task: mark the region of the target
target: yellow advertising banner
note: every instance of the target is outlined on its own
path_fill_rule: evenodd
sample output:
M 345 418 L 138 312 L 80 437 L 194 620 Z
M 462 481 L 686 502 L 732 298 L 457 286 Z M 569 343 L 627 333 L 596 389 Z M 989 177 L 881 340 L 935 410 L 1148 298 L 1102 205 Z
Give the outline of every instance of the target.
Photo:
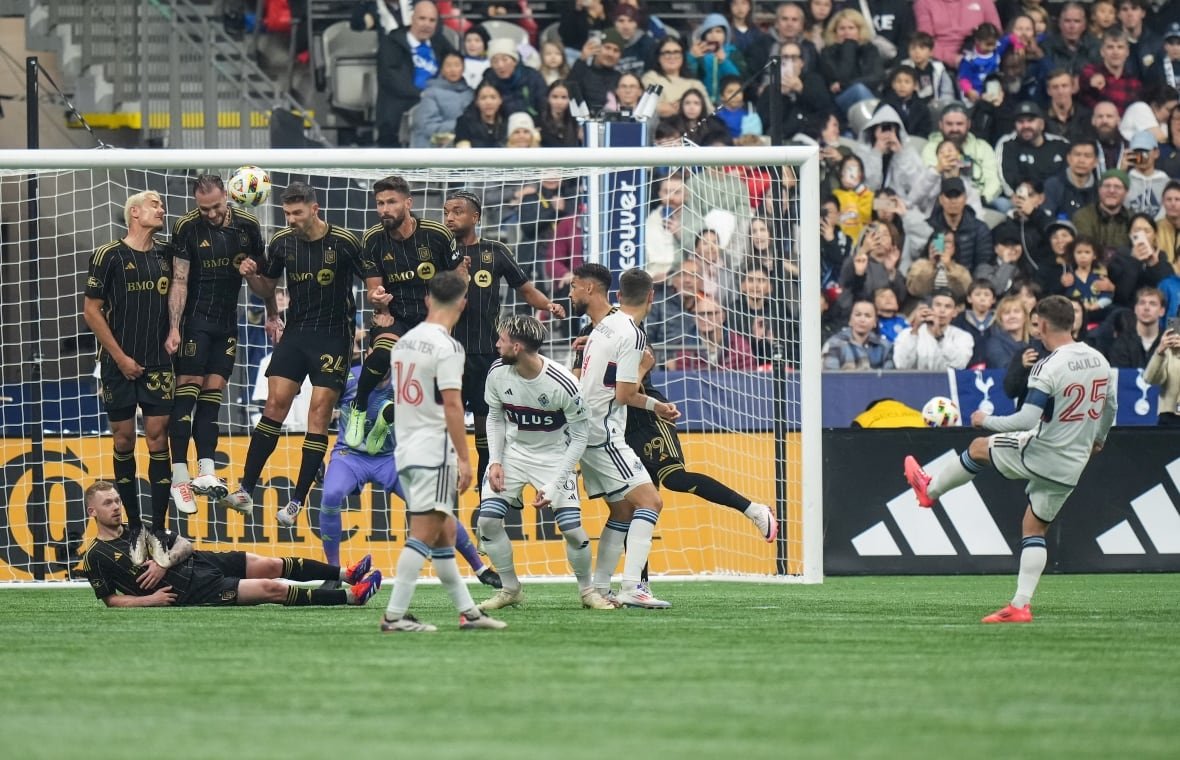
M 79 550 L 94 537 L 94 527 L 84 512 L 83 491 L 94 480 L 112 478 L 111 440 L 107 437 L 46 438 L 39 453 L 28 439 L 0 439 L 3 473 L 0 479 L 0 581 L 73 579 Z M 653 574 L 773 574 L 776 570 L 776 546 L 764 542 L 744 516 L 691 495 L 662 490 L 664 507 L 657 530 L 650 564 Z M 279 527 L 273 516 L 286 501 L 297 476 L 302 435 L 284 436 L 263 472 L 261 501 L 250 520 L 198 497 L 198 513 L 181 516 L 181 532 L 196 539 L 197 549 L 250 551 L 269 556 L 321 557 L 318 529 L 319 489 L 313 489 L 307 508 L 294 528 Z M 754 501 L 774 505 L 775 493 L 774 443 L 771 434 L 681 434 L 688 469 L 713 476 Z M 343 514 L 342 560 L 347 563 L 371 552 L 378 567 L 391 570 L 405 537 L 404 507 L 397 496 L 366 488 L 360 496 L 350 499 Z M 523 575 L 570 575 L 563 544 L 550 514 L 527 507 L 518 515 L 510 515 L 508 527 L 518 571 Z M 795 435 L 788 444 L 788 513 L 785 528 L 790 573 L 801 571 L 799 440 Z M 606 520 L 606 505 L 600 500 L 586 501 L 583 493 L 583 524 L 595 538 Z M 217 461 L 244 462 L 249 437 L 222 438 Z M 142 438 L 136 447 L 141 499 L 147 505 L 147 452 Z M 477 493 L 468 492 L 461 497 L 460 517 L 467 526 L 478 504 Z M 226 466 L 217 473 L 234 485 L 240 468 Z M 469 438 L 473 464 L 475 460 L 473 439 Z

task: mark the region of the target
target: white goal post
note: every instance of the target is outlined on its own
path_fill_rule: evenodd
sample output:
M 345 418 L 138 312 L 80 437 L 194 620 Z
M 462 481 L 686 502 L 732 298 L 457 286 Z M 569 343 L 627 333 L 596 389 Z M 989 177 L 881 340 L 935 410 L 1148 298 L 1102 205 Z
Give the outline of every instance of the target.
M 768 546 L 740 512 L 666 490 L 650 566 L 653 576 L 821 583 L 823 575 L 819 209 L 819 167 L 816 147 L 685 147 L 429 150 L 0 150 L 0 569 L 0 584 L 26 585 L 29 581 L 78 581 L 77 554 L 94 532 L 81 505 L 81 492 L 91 481 L 112 478 L 111 442 L 96 394 L 92 340 L 80 316 L 88 258 L 96 247 L 123 236 L 122 207 L 127 196 L 150 188 L 164 196 L 168 217 L 164 238 L 177 217 L 194 208 L 188 183 L 200 172 L 228 177 L 238 165 L 260 165 L 275 181 L 267 206 L 256 209 L 266 239 L 284 225 L 278 200 L 287 181 L 302 180 L 316 188 L 326 217 L 358 234 L 376 222 L 370 184 L 385 175 L 404 175 L 415 192 L 414 214 L 441 221 L 441 199 L 458 187 L 475 187 L 485 200 L 481 233 L 528 253 L 521 263 L 542 290 L 559 289 L 561 265 L 549 240 L 562 234 L 560 221 L 535 221 L 526 209 L 532 192 L 564 219 L 587 257 L 598 253 L 610 265 L 617 248 L 650 233 L 634 257 L 671 245 L 675 260 L 663 262 L 657 294 L 673 303 L 717 304 L 724 327 L 708 322 L 709 309 L 684 311 L 685 332 L 660 343 L 654 383 L 686 409 L 679 431 L 688 469 L 710 475 L 753 501 L 769 504 L 781 518 L 780 538 Z M 273 519 L 298 470 L 300 432 L 294 424 L 263 471 L 263 497 L 250 520 L 199 499 L 199 513 L 182 517 L 180 529 L 204 549 L 243 549 L 272 555 L 321 557 L 316 520 L 317 486 L 297 527 L 280 529 Z M 248 445 L 258 357 L 269 350 L 254 323 L 243 285 L 238 363 L 222 411 L 217 475 L 236 485 Z M 371 551 L 377 566 L 391 569 L 405 537 L 401 504 L 395 496 L 367 491 L 345 507 L 343 559 Z M 526 509 L 515 528 L 517 568 L 526 577 L 562 577 L 570 574 L 553 524 Z M 790 284 L 772 259 L 768 300 L 781 321 L 742 320 L 758 300 L 746 278 L 757 256 L 789 259 Z M 553 323 L 545 352 L 567 361 L 571 323 Z M 623 171 L 639 190 L 620 216 L 613 178 Z M 582 520 L 593 537 L 606 520 L 602 503 L 585 501 Z M 146 453 L 141 438 L 137 451 L 142 505 L 147 508 Z M 459 516 L 466 523 L 478 499 L 466 493 Z M 699 285 L 689 294 L 682 271 L 696 270 Z M 769 228 L 770 246 L 757 242 L 759 225 Z M 504 309 L 523 308 L 508 289 Z M 787 201 L 755 206 L 776 191 Z M 681 205 L 661 194 L 674 194 L 679 181 Z

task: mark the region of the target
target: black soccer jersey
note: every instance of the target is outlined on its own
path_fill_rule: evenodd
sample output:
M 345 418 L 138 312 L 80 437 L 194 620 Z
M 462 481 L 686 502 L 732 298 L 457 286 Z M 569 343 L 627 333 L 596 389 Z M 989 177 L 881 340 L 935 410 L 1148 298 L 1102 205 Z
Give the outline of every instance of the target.
M 169 328 L 168 309 L 168 294 L 170 282 L 170 249 L 158 243 L 149 251 L 134 250 L 121 241 L 115 241 L 97 249 L 90 260 L 84 295 L 104 301 L 103 311 L 115 339 L 123 351 L 145 368 L 171 365 L 171 358 L 164 348 Z
M 428 291 L 428 282 L 439 271 L 455 269 L 461 260 L 453 234 L 439 222 L 415 218 L 416 225 L 413 233 L 405 240 L 396 240 L 379 224 L 370 227 L 364 234 L 364 249 L 367 260 L 376 265 L 373 275 L 380 274 L 386 291 L 394 296 L 389 309 L 394 318 L 414 326 L 426 317 L 425 297 Z
M 466 306 L 453 331 L 454 336 L 469 354 L 496 354 L 497 329 L 501 304 L 500 297 L 500 282 L 503 278 L 513 290 L 520 287 L 529 281 L 527 276 L 517 263 L 507 246 L 500 242 L 481 238 L 472 246 L 459 246 L 460 258 L 469 257 L 469 267 L 470 280 Z
M 230 209 L 225 226 L 212 226 L 196 209 L 179 218 L 173 228 L 171 241 L 174 257 L 189 262 L 188 291 L 184 315 L 186 325 L 223 332 L 236 332 L 238 304 L 242 278 L 237 269 L 244 259 L 253 258 L 261 269 L 265 266 L 264 248 L 258 219 L 240 210 Z
M 353 291 L 353 277 L 364 277 L 373 266 L 365 262 L 360 242 L 355 235 L 336 225 L 328 225 L 328 230 L 322 238 L 312 241 L 301 239 L 292 227 L 281 230 L 271 238 L 264 276 L 277 280 L 285 271 L 290 303 L 287 313 L 285 333 L 311 333 L 323 335 L 352 335 L 355 327 L 356 306 Z
M 139 587 L 138 578 L 146 568 L 132 564 L 130 557 L 129 531 L 125 528 L 123 534 L 118 538 L 107 540 L 96 540 L 88 547 L 83 556 L 83 570 L 97 598 L 102 599 L 117 592 L 134 596 L 146 596 L 165 586 L 172 586 L 174 593 L 182 593 L 189 588 L 193 574 L 193 561 L 191 557 L 182 563 L 166 570 L 164 577 L 156 588 L 146 590 Z

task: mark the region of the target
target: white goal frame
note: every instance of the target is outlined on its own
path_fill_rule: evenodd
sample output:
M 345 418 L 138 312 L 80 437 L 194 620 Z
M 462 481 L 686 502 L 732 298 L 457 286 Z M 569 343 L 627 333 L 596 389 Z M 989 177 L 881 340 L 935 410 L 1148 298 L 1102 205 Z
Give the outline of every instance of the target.
M 819 158 L 816 146 L 752 147 L 643 147 L 518 149 L 512 148 L 453 150 L 434 149 L 386 150 L 381 149 L 163 150 L 132 149 L 78 150 L 0 150 L 0 172 L 8 175 L 53 170 L 123 170 L 196 169 L 258 164 L 270 171 L 365 169 L 395 172 L 407 169 L 517 169 L 523 167 L 599 170 L 647 166 L 674 167 L 728 166 L 793 166 L 797 172 L 799 266 L 801 270 L 800 317 L 800 395 L 803 559 L 801 575 L 733 578 L 737 580 L 764 580 L 817 583 L 823 580 L 823 492 L 821 354 L 819 322 L 820 240 Z M 25 587 L 46 587 L 40 584 L 15 583 Z M 704 580 L 724 580 L 728 578 L 708 576 Z

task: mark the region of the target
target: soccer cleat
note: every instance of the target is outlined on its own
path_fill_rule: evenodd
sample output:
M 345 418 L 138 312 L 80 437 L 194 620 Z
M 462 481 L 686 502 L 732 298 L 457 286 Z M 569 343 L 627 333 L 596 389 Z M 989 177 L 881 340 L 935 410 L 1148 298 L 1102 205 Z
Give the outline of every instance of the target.
M 777 538 L 779 530 L 778 522 L 772 509 L 766 505 L 752 502 L 747 509 L 747 516 L 755 525 L 766 542 L 771 543 Z
M 194 548 L 192 543 L 182 536 L 176 535 L 170 538 L 166 531 L 156 531 L 148 534 L 145 530 L 148 549 L 152 559 L 162 568 L 167 569 L 179 565 L 192 555 Z
M 346 569 L 345 581 L 348 585 L 352 585 L 361 581 L 370 570 L 372 565 L 372 560 L 371 555 L 367 554 L 363 558 Z
M 1030 604 L 1019 608 L 1009 604 L 1007 606 L 981 619 L 982 623 L 1029 623 L 1033 620 Z
M 616 597 L 621 606 L 649 609 L 664 609 L 672 606 L 669 602 L 654 597 L 646 585 L 641 583 L 632 590 L 621 590 Z
M 581 599 L 582 607 L 586 609 L 609 610 L 619 609 L 620 604 L 613 598 L 609 599 L 594 589 L 587 589 L 581 593 Z
M 502 584 L 501 577 L 495 570 L 490 567 L 486 567 L 476 575 L 481 583 L 496 589 L 502 589 Z
M 394 621 L 389 621 L 383 617 L 381 622 L 380 629 L 382 633 L 408 632 L 412 633 L 429 632 L 435 632 L 438 630 L 436 626 L 418 621 L 415 617 L 409 614 L 407 614 Z
M 239 489 L 221 498 L 218 502 L 225 507 L 237 511 L 246 516 L 251 516 L 253 513 L 253 501 L 251 495 L 240 486 Z
M 296 500 L 290 500 L 287 505 L 279 510 L 276 515 L 276 519 L 280 526 L 287 527 L 291 527 L 295 525 L 299 514 L 302 508 L 302 503 Z
M 461 613 L 459 619 L 459 626 L 460 630 L 474 630 L 483 629 L 496 630 L 508 627 L 508 623 L 492 618 L 484 613 L 477 617 L 472 617 L 465 613 Z
M 191 485 L 193 492 L 199 495 L 203 495 L 217 500 L 222 499 L 229 494 L 229 490 L 224 481 L 212 474 L 200 475 L 191 481 Z
M 518 606 L 524 602 L 524 595 L 522 589 L 512 590 L 501 588 L 490 598 L 476 606 L 480 611 L 484 611 L 500 609 L 511 606 Z
M 904 468 L 905 478 L 915 493 L 919 506 L 926 508 L 931 508 L 936 501 L 927 494 L 931 478 L 918 463 L 914 457 L 907 455 L 904 461 Z
M 384 446 L 390 430 L 390 425 L 385 419 L 385 412 L 386 408 L 392 405 L 393 401 L 386 401 L 379 409 L 376 418 L 370 431 L 364 442 L 366 452 L 371 455 L 377 454 Z
M 377 593 L 381 586 L 383 577 L 379 570 L 375 570 L 367 577 L 357 583 L 351 584 L 352 602 L 353 605 L 364 605 Z
M 149 532 L 144 526 L 140 525 L 129 529 L 128 537 L 130 545 L 129 559 L 134 566 L 140 566 L 144 564 L 149 557 L 149 548 L 147 538 Z
M 197 506 L 194 495 L 194 490 L 192 486 L 192 481 L 181 481 L 170 486 L 170 492 L 172 500 L 179 512 L 187 514 L 191 514 L 197 512 Z
M 344 435 L 344 442 L 349 448 L 359 449 L 365 441 L 365 425 L 366 417 L 365 410 L 357 408 L 354 404 L 349 404 L 347 412 L 347 418 L 345 422 Z

